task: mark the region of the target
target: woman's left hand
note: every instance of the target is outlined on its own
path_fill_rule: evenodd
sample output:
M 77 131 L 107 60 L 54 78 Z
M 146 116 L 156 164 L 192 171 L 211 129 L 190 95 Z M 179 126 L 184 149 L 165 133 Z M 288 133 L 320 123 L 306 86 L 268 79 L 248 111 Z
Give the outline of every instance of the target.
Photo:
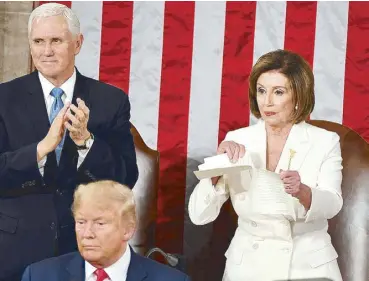
M 285 171 L 281 170 L 280 173 L 280 179 L 283 181 L 286 193 L 293 195 L 291 196 L 297 197 L 297 194 L 300 192 L 301 188 L 301 179 L 299 173 L 296 171 L 289 171 L 291 170 Z

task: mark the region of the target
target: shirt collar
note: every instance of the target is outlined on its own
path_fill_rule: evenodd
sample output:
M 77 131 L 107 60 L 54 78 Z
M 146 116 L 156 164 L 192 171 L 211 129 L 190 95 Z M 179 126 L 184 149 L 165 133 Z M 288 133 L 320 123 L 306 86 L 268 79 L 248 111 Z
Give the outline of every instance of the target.
M 63 90 L 66 96 L 66 100 L 71 101 L 72 101 L 73 93 L 76 80 L 76 72 L 75 67 L 72 76 L 59 87 Z M 52 90 L 52 89 L 56 87 L 40 73 L 42 72 L 38 72 L 39 77 L 43 92 L 45 100 L 47 100 L 49 97 Z
M 106 268 L 104 268 L 105 271 L 108 275 L 111 281 L 117 281 L 126 280 L 127 273 L 131 258 L 131 252 L 130 248 L 127 243 L 127 245 L 126 249 L 124 253 L 120 258 L 120 259 L 110 266 Z M 93 274 L 97 268 L 90 264 L 89 262 L 85 261 L 85 271 L 86 281 Z

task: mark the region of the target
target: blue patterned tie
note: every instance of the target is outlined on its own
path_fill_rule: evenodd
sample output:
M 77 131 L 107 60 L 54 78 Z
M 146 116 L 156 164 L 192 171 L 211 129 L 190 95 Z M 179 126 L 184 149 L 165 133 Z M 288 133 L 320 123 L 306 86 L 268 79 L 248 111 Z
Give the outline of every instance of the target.
M 64 93 L 62 89 L 60 88 L 55 88 L 51 91 L 51 95 L 55 98 L 50 111 L 50 113 L 49 120 L 51 125 L 52 123 L 59 112 L 62 108 L 63 108 L 64 104 L 62 100 L 62 96 Z M 55 150 L 57 163 L 59 164 L 59 162 L 61 155 L 63 145 L 64 141 L 64 135 L 61 142 L 60 142 Z

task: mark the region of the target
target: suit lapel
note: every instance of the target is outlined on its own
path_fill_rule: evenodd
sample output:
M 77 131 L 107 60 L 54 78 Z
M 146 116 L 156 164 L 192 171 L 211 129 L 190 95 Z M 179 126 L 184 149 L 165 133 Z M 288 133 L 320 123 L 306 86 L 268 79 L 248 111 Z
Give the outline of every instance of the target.
M 302 122 L 294 125 L 291 130 L 284 147 L 279 161 L 277 166 L 275 172 L 279 173 L 279 169 L 286 170 L 293 170 L 298 171 L 300 168 L 311 147 L 309 140 L 309 136 L 308 134 L 306 122 Z M 294 152 L 293 156 L 290 161 L 290 156 Z M 291 166 L 289 167 L 289 161 Z
M 69 262 L 66 266 L 65 270 L 62 273 L 60 277 L 60 281 L 84 281 L 85 279 L 85 265 L 84 261 L 78 252 L 77 252 Z
M 265 124 L 263 120 L 259 118 L 259 120 L 255 127 L 255 133 L 254 131 L 252 135 L 253 137 L 251 141 L 250 140 L 250 145 L 252 148 L 253 153 L 251 155 L 252 160 L 255 167 L 255 168 L 262 169 L 266 169 L 266 137 Z
M 309 137 L 307 129 L 307 125 L 305 122 L 301 122 L 301 123 L 293 125 L 285 144 L 280 157 L 279 161 L 275 170 L 278 174 L 280 169 L 287 170 L 290 156 L 290 150 L 296 151 L 292 159 L 291 158 L 290 170 L 298 170 L 303 162 L 307 154 L 311 147 L 309 140 Z M 266 156 L 267 149 L 266 145 L 267 135 L 266 137 L 265 123 L 261 118 L 256 125 L 255 137 L 252 141 L 251 144 L 255 152 L 252 156 L 253 162 L 256 168 L 266 169 Z
M 141 262 L 141 259 L 143 259 L 143 257 L 141 257 L 134 252 L 130 246 L 131 254 L 131 259 L 128 270 L 127 275 L 127 281 L 140 281 L 146 279 L 147 273 Z
M 31 73 L 28 85 L 28 92 L 25 96 L 24 101 L 27 116 L 31 121 L 33 125 L 33 130 L 36 134 L 38 139 L 42 140 L 41 139 L 45 137 L 48 131 L 50 126 L 44 97 L 43 92 L 37 71 Z
M 85 262 L 81 256 L 77 251 L 75 254 L 69 261 L 66 265 L 64 270 L 61 273 L 58 280 L 63 281 L 85 281 Z M 131 254 L 131 258 L 127 274 L 127 278 L 126 281 L 141 281 L 147 278 L 147 273 L 141 261 L 143 258 L 138 255 L 133 251 L 131 247 L 129 247 Z
M 77 106 L 76 98 L 80 98 L 85 101 L 85 102 L 88 107 L 89 103 L 89 89 L 87 81 L 88 81 L 87 78 L 80 74 L 78 70 L 76 70 L 76 82 L 75 84 L 73 96 L 72 103 L 76 105 Z
M 25 106 L 26 114 L 33 126 L 33 131 L 35 132 L 37 140 L 42 140 L 47 134 L 50 127 L 50 124 L 47 112 L 45 101 L 41 84 L 38 76 L 38 72 L 34 70 L 34 72 L 30 74 L 30 78 L 28 83 L 28 92 L 25 96 L 23 101 Z M 55 153 L 48 153 L 47 160 L 44 171 L 44 180 L 47 185 L 52 185 L 54 178 L 55 171 L 56 167 L 56 157 Z

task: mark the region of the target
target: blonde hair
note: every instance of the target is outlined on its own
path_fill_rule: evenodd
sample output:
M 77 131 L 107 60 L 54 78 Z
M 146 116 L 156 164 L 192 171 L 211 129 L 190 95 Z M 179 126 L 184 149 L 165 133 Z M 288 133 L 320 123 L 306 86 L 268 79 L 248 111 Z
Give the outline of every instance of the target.
M 92 202 L 103 208 L 115 208 L 125 224 L 129 224 L 136 228 L 136 217 L 135 202 L 132 190 L 126 186 L 111 180 L 103 180 L 86 184 L 82 184 L 78 186 L 74 193 L 74 198 L 73 203 L 71 208 L 74 216 L 80 207 L 83 202 Z
M 80 24 L 79 20 L 77 16 L 71 9 L 66 6 L 62 4 L 56 3 L 47 3 L 37 7 L 37 8 L 33 10 L 29 18 L 28 25 L 28 37 L 30 37 L 33 22 L 35 18 L 43 18 L 62 15 L 65 19 L 68 25 L 70 32 L 75 36 L 80 34 Z

